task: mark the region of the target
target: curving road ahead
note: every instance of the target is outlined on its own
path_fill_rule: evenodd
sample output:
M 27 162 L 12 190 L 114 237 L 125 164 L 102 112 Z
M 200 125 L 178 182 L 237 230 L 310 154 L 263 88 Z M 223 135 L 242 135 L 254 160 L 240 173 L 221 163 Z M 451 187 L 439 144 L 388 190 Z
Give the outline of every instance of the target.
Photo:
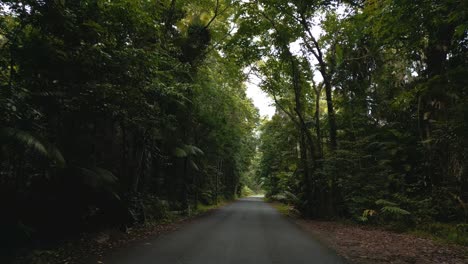
M 220 209 L 210 215 L 199 219 L 174 232 L 169 233 L 127 249 L 115 252 L 103 259 L 103 264 L 256 264 L 343 263 L 345 262 L 333 252 L 323 246 L 280 214 L 273 208 L 258 198 L 244 198 Z

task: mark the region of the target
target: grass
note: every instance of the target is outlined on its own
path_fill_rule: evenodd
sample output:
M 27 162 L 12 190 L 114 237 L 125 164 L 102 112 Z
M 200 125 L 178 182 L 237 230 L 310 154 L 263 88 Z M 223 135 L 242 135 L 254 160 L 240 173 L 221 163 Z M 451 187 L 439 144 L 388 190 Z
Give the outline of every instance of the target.
M 452 244 L 456 244 L 464 246 L 468 246 L 468 224 L 459 224 L 439 223 L 435 222 L 433 223 L 429 223 L 417 226 L 416 228 L 410 229 L 405 228 L 399 231 L 401 232 L 408 233 L 419 237 L 428 238 L 441 243 Z M 290 217 L 296 218 L 300 217 L 300 213 L 292 206 L 288 204 L 267 198 L 264 198 L 264 201 L 269 203 L 280 213 L 285 216 Z M 349 225 L 356 225 L 356 222 L 346 219 L 342 219 L 338 222 Z M 387 226 L 380 225 L 376 225 L 382 227 L 380 228 L 384 228 Z
M 275 201 L 272 201 L 266 198 L 264 198 L 265 201 L 269 203 L 281 214 L 288 217 L 296 218 L 300 216 L 300 213 L 291 205 Z
M 429 238 L 440 242 L 449 243 L 454 243 L 465 246 L 468 246 L 468 224 L 462 224 L 454 225 L 456 224 L 438 223 L 429 223 L 427 224 L 421 225 L 410 231 L 409 233 L 422 237 Z
M 281 203 L 275 202 L 271 204 L 273 205 L 273 207 L 277 209 L 281 214 L 286 216 L 290 216 L 291 207 L 289 205 Z
M 224 200 L 221 200 L 221 201 L 217 203 L 219 204 L 207 205 L 200 203 L 198 203 L 197 208 L 193 215 L 198 215 L 203 214 L 209 211 L 216 209 L 225 205 L 228 204 L 228 201 Z

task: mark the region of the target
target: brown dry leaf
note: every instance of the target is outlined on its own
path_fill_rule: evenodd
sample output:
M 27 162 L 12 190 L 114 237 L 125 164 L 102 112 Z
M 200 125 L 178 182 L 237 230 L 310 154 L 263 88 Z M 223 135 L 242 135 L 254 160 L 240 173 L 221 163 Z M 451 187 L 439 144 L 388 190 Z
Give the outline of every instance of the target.
M 443 263 L 452 264 L 464 264 L 468 263 L 468 248 L 462 246 L 441 244 L 429 239 L 422 238 L 407 234 L 401 234 L 374 228 L 352 225 L 347 225 L 335 222 L 297 220 L 298 224 L 303 227 L 326 244 L 333 248 L 341 255 L 352 263 L 376 264 L 385 263 L 402 263 L 435 264 Z

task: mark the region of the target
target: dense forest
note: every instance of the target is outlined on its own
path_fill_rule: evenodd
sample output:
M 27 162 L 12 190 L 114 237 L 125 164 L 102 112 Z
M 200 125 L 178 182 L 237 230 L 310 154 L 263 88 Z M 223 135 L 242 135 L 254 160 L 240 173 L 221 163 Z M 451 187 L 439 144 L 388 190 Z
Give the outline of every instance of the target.
M 124 228 L 164 218 L 167 213 L 176 211 L 189 215 L 201 204 L 212 204 L 242 196 L 242 189 L 264 189 L 267 197 L 291 204 L 305 217 L 332 219 L 348 219 L 367 224 L 389 225 L 401 229 L 418 226 L 432 232 L 446 232 L 455 242 L 468 243 L 468 21 L 468 2 L 452 0 L 404 1 L 400 0 L 292 1 L 262 0 L 241 1 L 229 0 L 3 0 L 0 4 L 0 210 L 0 245 L 12 247 L 57 240 L 110 227 Z M 246 83 L 252 75 L 259 80 L 259 87 L 275 101 L 276 113 L 272 118 L 261 118 L 251 99 L 246 96 Z
M 261 81 L 260 86 L 274 99 L 277 109 L 276 116 L 262 124 L 259 149 L 261 157 L 257 164 L 257 174 L 269 196 L 292 203 L 306 216 L 324 218 L 349 218 L 359 222 L 390 225 L 398 229 L 413 227 L 425 228 L 432 232 L 449 232 L 452 239 L 466 244 L 468 236 L 468 100 L 467 77 L 468 25 L 466 1 L 413 1 L 383 0 L 379 1 L 344 1 L 338 4 L 334 1 L 261 1 L 245 5 L 239 24 L 238 41 L 244 55 L 255 62 L 251 67 Z M 451 223 L 453 228 L 439 223 Z
M 108 1 L 58 1 L 4 1 L 1 21 L 0 94 L 1 130 L 0 193 L 2 215 L 0 226 L 3 242 L 10 246 L 27 241 L 58 239 L 76 232 L 90 232 L 111 226 L 122 228 L 164 217 L 168 211 L 180 211 L 190 215 L 199 202 L 209 204 L 239 195 L 241 190 L 241 175 L 248 167 L 255 150 L 253 130 L 259 120 L 257 111 L 246 97 L 242 69 L 229 55 L 230 50 L 219 49 L 228 39 L 233 8 L 228 2 L 196 1 L 140 1 L 130 0 Z

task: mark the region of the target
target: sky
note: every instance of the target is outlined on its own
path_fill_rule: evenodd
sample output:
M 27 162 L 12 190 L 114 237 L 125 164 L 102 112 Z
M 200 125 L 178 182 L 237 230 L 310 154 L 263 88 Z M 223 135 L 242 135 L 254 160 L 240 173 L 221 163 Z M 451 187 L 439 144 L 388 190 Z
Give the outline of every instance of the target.
M 248 79 L 245 83 L 247 87 L 246 93 L 248 97 L 252 99 L 253 103 L 259 110 L 261 116 L 270 119 L 275 114 L 275 109 L 274 102 L 269 95 L 264 92 L 259 88 L 260 80 L 257 76 L 253 74 L 249 74 Z M 300 54 L 300 48 L 301 42 L 299 40 L 290 44 L 290 49 L 293 54 L 298 55 Z M 314 26 L 312 30 L 313 37 L 318 37 L 323 30 L 319 27 Z M 319 82 L 323 81 L 320 74 L 314 74 L 314 81 Z M 310 57 L 311 61 L 315 61 L 315 59 Z M 248 73 L 248 68 L 243 72 Z
M 260 82 L 259 78 L 252 74 L 250 74 L 246 83 L 247 89 L 246 93 L 248 97 L 252 99 L 254 104 L 259 110 L 261 116 L 269 119 L 273 116 L 275 112 L 275 108 L 273 100 L 264 92 L 258 86 Z M 317 16 L 313 18 L 312 35 L 318 40 L 323 33 L 323 30 L 320 25 L 320 20 L 323 19 L 325 14 L 323 12 Z M 302 55 L 301 50 L 301 40 L 298 40 L 290 44 L 290 49 L 293 55 Z M 341 16 L 345 16 L 347 11 L 345 5 L 341 5 L 334 11 Z M 315 69 L 313 78 L 316 83 L 320 83 L 323 79 L 320 73 Z M 310 56 L 309 59 L 312 64 L 316 64 L 317 60 L 312 56 Z M 244 72 L 247 73 L 248 69 Z
M 249 80 L 246 84 L 247 88 L 246 92 L 247 96 L 252 99 L 253 103 L 259 110 L 260 115 L 269 119 L 273 116 L 275 112 L 275 108 L 273 100 L 264 92 L 260 89 L 258 85 L 259 85 L 260 81 L 256 76 L 250 74 Z

